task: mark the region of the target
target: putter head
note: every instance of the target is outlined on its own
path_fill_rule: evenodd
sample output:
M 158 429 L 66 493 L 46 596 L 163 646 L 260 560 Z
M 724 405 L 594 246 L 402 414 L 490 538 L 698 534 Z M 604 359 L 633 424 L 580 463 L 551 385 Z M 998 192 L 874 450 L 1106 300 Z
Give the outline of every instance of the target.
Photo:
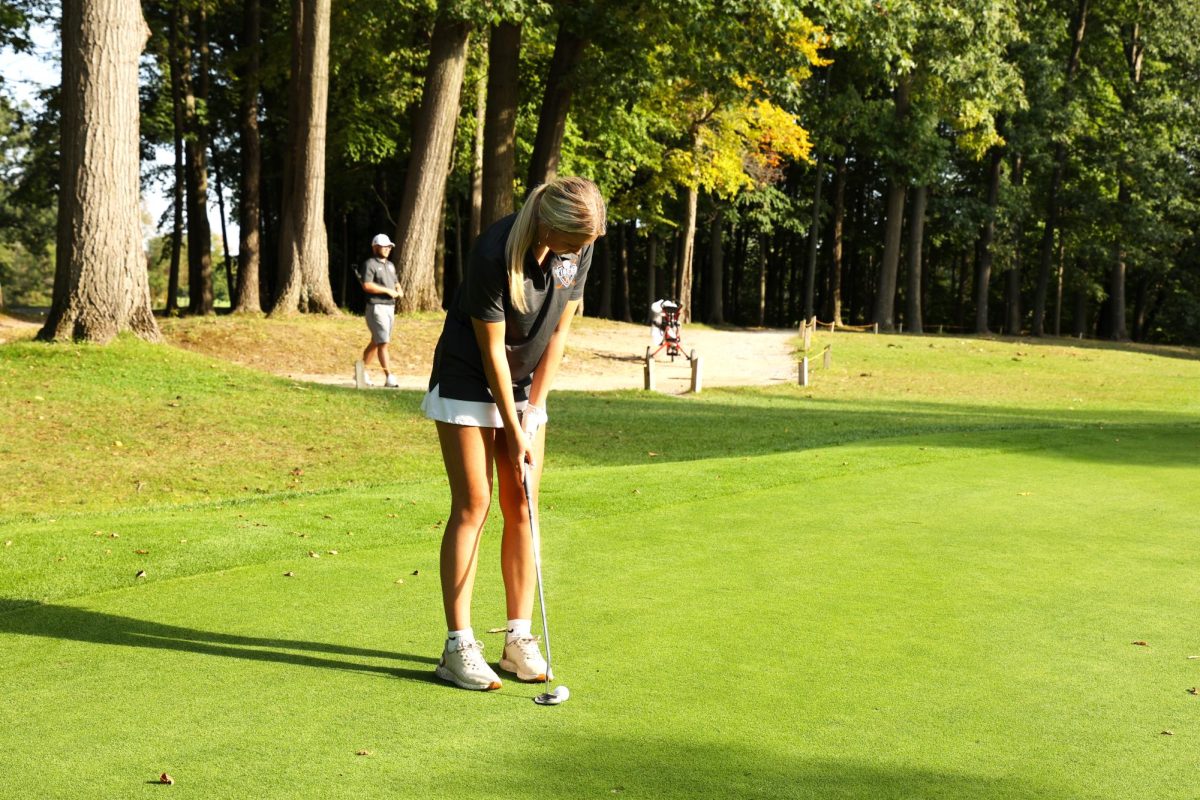
M 551 692 L 539 694 L 533 698 L 534 702 L 540 705 L 557 705 L 566 701 L 570 695 L 569 691 L 565 685 L 560 685 Z

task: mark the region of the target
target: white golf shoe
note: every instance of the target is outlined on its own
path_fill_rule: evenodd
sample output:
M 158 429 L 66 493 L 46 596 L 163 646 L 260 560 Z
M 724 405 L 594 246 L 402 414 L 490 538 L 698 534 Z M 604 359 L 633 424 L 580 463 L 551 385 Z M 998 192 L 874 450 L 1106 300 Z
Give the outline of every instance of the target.
M 443 653 L 441 660 L 434 671 L 437 677 L 465 689 L 474 690 L 492 690 L 501 688 L 502 684 L 499 677 L 486 662 L 482 655 L 483 643 L 476 641 L 462 641 L 455 650 Z
M 547 663 L 541 653 L 537 638 L 529 636 L 524 636 L 506 642 L 499 665 L 501 669 L 514 674 L 522 681 L 547 681 Z M 554 679 L 551 674 L 549 678 Z
M 387 374 L 384 386 L 390 388 L 399 388 L 399 383 L 395 376 L 391 374 Z

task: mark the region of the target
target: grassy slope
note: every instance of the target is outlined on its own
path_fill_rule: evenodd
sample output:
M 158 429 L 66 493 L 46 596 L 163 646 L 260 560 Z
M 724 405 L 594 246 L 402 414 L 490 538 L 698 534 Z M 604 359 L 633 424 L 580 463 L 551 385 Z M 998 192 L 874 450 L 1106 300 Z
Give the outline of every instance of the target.
M 9 761 L 0 797 L 134 796 L 163 768 L 181 780 L 174 790 L 198 797 L 550 796 L 727 797 L 1184 797 L 1198 755 L 1195 699 L 1182 690 L 1200 682 L 1190 619 L 1196 604 L 1194 535 L 1200 362 L 1190 358 L 970 340 L 835 336 L 835 368 L 809 389 L 715 391 L 693 398 L 574 394 L 555 397 L 554 465 L 543 494 L 555 653 L 576 699 L 542 714 L 525 699 L 537 689 L 513 684 L 488 697 L 434 688 L 427 680 L 440 635 L 435 550 L 445 506 L 444 479 L 413 395 L 310 389 L 190 355 L 125 342 L 109 350 L 22 345 L 0 348 L 0 419 L 62 423 L 5 425 L 0 480 L 29 487 L 7 498 L 0 533 L 0 650 L 0 762 Z M 475 628 L 500 624 L 495 532 L 486 538 Z M 140 492 L 128 487 L 147 466 L 146 452 L 162 462 Z M 187 385 L 188 413 L 160 400 Z M 992 376 L 1005 369 L 1024 372 L 1019 382 Z M 215 429 L 229 445 L 206 446 Z

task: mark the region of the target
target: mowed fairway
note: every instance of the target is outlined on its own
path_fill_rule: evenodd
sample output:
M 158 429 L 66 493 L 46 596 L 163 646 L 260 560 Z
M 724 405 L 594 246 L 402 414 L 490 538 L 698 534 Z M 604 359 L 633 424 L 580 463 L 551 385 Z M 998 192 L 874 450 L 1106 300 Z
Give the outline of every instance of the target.
M 556 671 L 573 698 L 555 709 L 529 702 L 541 688 L 508 680 L 500 692 L 479 695 L 445 687 L 431 676 L 443 635 L 436 553 L 448 497 L 430 427 L 418 417 L 419 395 L 307 387 L 192 354 L 125 341 L 110 348 L 0 346 L 0 479 L 7 488 L 0 542 L 0 797 L 374 797 L 1195 798 L 1200 750 L 1200 650 L 1200 359 L 1194 351 L 1140 351 L 1000 340 L 834 335 L 835 365 L 807 387 L 707 391 L 698 397 L 565 393 L 552 397 L 549 465 L 542 498 L 545 571 Z M 503 623 L 498 510 L 485 535 L 473 624 L 495 659 Z M 153 785 L 164 770 L 176 785 Z

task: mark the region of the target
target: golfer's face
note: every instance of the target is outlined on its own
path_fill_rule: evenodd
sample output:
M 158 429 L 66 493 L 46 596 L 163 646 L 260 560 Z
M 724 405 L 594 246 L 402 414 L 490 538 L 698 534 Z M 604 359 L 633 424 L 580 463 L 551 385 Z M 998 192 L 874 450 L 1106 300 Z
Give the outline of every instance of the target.
M 543 242 L 549 250 L 562 258 L 571 259 L 576 259 L 583 248 L 596 240 L 597 236 L 564 233 L 550 229 L 543 238 Z

